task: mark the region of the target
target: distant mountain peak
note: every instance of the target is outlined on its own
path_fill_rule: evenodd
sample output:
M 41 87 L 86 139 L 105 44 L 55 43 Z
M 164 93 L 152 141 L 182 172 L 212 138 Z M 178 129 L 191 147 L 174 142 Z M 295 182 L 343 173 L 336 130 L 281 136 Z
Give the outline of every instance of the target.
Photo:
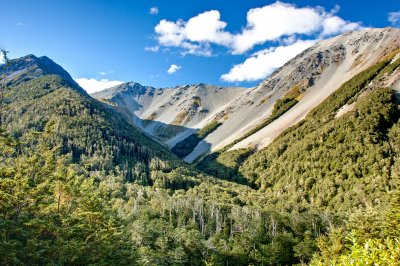
M 98 92 L 92 93 L 91 95 L 96 98 L 110 98 L 120 94 L 140 95 L 145 93 L 148 89 L 153 89 L 154 91 L 154 88 L 149 86 L 144 86 L 139 83 L 132 81 L 128 82 L 127 82 L 111 87 Z

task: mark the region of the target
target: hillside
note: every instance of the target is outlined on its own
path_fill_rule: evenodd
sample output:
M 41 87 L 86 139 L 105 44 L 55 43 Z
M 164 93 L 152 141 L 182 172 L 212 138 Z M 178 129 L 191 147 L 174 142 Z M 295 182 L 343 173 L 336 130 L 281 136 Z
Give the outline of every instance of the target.
M 184 161 L 191 162 L 204 155 L 221 149 L 234 143 L 233 149 L 249 148 L 260 149 L 267 146 L 275 138 L 286 129 L 300 121 L 306 116 L 311 109 L 318 105 L 349 79 L 382 59 L 400 46 L 400 29 L 386 28 L 384 29 L 368 29 L 360 31 L 349 32 L 331 39 L 320 41 L 288 62 L 256 87 L 247 89 L 233 88 L 220 88 L 206 85 L 186 86 L 169 89 L 138 88 L 142 86 L 130 83 L 119 86 L 92 95 L 99 100 L 104 99 L 130 116 L 134 122 L 159 140 L 166 143 L 172 148 L 190 135 L 214 122 L 222 124 L 198 142 L 188 145 L 193 147 L 189 153 L 185 155 Z M 276 103 L 283 104 L 276 114 L 274 107 Z M 135 88 L 141 92 L 128 92 L 127 87 Z
M 398 50 L 400 46 L 400 29 L 386 28 L 384 29 L 369 29 L 357 32 L 352 32 L 327 40 L 318 43 L 294 59 L 265 81 L 260 84 L 260 87 L 265 88 L 271 86 L 275 79 L 282 80 L 282 76 L 291 71 L 285 68 L 295 67 L 295 76 L 286 76 L 285 79 L 290 78 L 297 81 L 299 76 L 306 76 L 307 84 L 306 86 L 288 82 L 284 84 L 286 91 L 295 89 L 299 90 L 300 94 L 298 103 L 292 108 L 278 119 L 263 129 L 235 145 L 232 149 L 242 148 L 252 146 L 258 149 L 265 147 L 276 137 L 287 128 L 293 125 L 305 117 L 311 109 L 319 104 L 341 86 L 345 82 L 357 74 L 382 60 L 394 51 Z M 311 53 L 312 60 L 303 56 Z M 389 86 L 393 85 L 393 83 L 384 85 Z M 308 66 L 304 70 L 303 65 Z
M 172 88 L 160 88 L 146 87 L 134 82 L 128 82 L 91 95 L 97 99 L 113 105 L 128 116 L 137 126 L 160 141 L 165 143 L 171 148 L 183 139 L 212 122 L 216 114 L 225 108 L 225 106 L 241 95 L 246 89 L 233 87 L 221 87 L 202 84 L 179 86 Z
M 64 69 L 46 57 L 26 56 L 0 66 L 0 229 L 0 265 L 227 265 L 345 265 L 350 261 L 363 265 L 372 262 L 378 265 L 396 265 L 399 259 L 400 219 L 398 212 L 400 208 L 400 107 L 399 103 L 400 79 L 399 29 L 370 29 L 359 32 L 353 32 L 318 43 L 293 59 L 254 89 L 222 88 L 202 84 L 172 88 L 157 89 L 134 83 L 126 83 L 95 94 L 96 100 L 84 92 Z M 179 159 L 195 158 L 207 141 L 210 147 L 225 146 L 191 165 Z M 259 119 L 264 118 L 258 128 L 246 127 Z M 287 123 L 283 127 L 272 126 L 282 122 L 285 116 Z M 275 135 L 266 134 L 273 127 Z M 230 142 L 238 136 L 237 144 Z
M 157 180 L 151 180 L 149 164 L 154 160 L 167 161 L 173 164 L 181 163 L 166 149 L 145 135 L 133 125 L 127 123 L 123 116 L 109 107 L 91 98 L 72 80 L 67 72 L 50 60 L 46 58 L 47 65 L 42 67 L 43 58 L 38 58 L 34 56 L 29 56 L 11 61 L 9 66 L 1 66 L 0 73 L 4 76 L 9 88 L 4 99 L 7 104 L 7 108 L 2 118 L 3 124 L 7 125 L 6 132 L 12 136 L 24 141 L 33 132 L 46 133 L 45 141 L 49 147 L 58 149 L 60 155 L 71 154 L 73 161 L 86 165 L 88 171 L 106 175 L 114 172 L 117 164 L 125 180 L 147 184 L 152 184 Z M 35 140 L 27 140 L 29 145 L 35 145 Z M 58 71 L 46 71 L 49 69 L 55 69 Z
M 308 231 L 312 230 L 314 221 L 318 221 L 321 232 L 326 232 L 325 214 L 314 212 L 294 214 L 265 205 L 265 197 L 249 187 L 218 180 L 200 173 L 180 161 L 163 146 L 149 138 L 112 108 L 91 98 L 60 72 L 47 73 L 39 64 L 37 57 L 29 56 L 13 60 L 9 64 L 0 66 L 0 76 L 6 85 L 1 87 L 2 102 L 2 125 L 0 135 L 0 242 L 0 265 L 40 265 L 47 264 L 68 265 L 107 264 L 130 265 L 134 264 L 167 265 L 217 265 L 229 263 L 234 265 L 295 263 L 311 259 L 312 252 L 294 251 L 309 240 Z M 18 75 L 10 69 L 22 69 L 28 73 L 29 79 L 10 79 Z M 331 221 L 336 220 L 335 216 L 329 215 Z

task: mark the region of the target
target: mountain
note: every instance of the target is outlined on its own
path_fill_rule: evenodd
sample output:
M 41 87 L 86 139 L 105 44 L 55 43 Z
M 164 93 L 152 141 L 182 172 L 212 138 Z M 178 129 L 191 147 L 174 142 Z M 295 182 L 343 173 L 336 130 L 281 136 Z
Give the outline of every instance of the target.
M 295 124 L 306 116 L 309 111 L 320 103 L 335 91 L 345 82 L 362 71 L 382 60 L 388 55 L 400 48 L 400 29 L 386 28 L 384 29 L 371 29 L 355 32 L 350 32 L 337 37 L 319 42 L 289 62 L 260 84 L 257 89 L 257 92 L 270 89 L 274 95 L 282 85 L 282 95 L 296 89 L 299 92 L 297 104 L 278 119 L 258 132 L 236 144 L 233 149 L 255 146 L 258 149 L 265 147 L 276 137 L 287 128 Z M 391 86 L 394 84 L 383 84 L 386 86 Z
M 1 86 L 0 167 L 0 259 L 1 265 L 42 265 L 46 264 L 69 265 L 108 264 L 129 265 L 217 265 L 282 264 L 297 263 L 312 256 L 310 252 L 294 252 L 294 248 L 315 239 L 304 238 L 313 227 L 312 220 L 324 225 L 321 213 L 312 212 L 292 216 L 283 209 L 263 205 L 265 196 L 246 186 L 213 178 L 200 173 L 174 156 L 168 149 L 149 137 L 113 108 L 90 97 L 66 76 L 64 71 L 46 71 L 57 69 L 57 65 L 32 63 L 37 57 L 29 56 L 12 60 L 0 68 L 1 81 L 7 86 Z
M 70 85 L 79 90 L 83 93 L 84 91 L 79 86 L 72 78 L 68 72 L 49 58 L 45 56 L 39 57 L 32 55 L 28 55 L 20 58 L 15 59 L 7 65 L 0 66 L 0 70 L 3 79 L 6 85 L 14 85 L 51 74 L 56 75 L 61 77 L 70 84 Z
M 172 147 L 190 135 L 214 121 L 222 124 L 198 142 L 192 150 L 184 159 L 188 162 L 192 162 L 200 156 L 228 147 L 232 149 L 247 148 L 261 149 L 273 141 L 278 135 L 304 118 L 310 110 L 319 104 L 341 86 L 345 81 L 381 60 L 400 47 L 400 29 L 384 28 L 349 32 L 337 37 L 326 40 L 320 41 L 288 62 L 256 87 L 247 89 L 239 88 L 221 88 L 203 85 L 178 87 L 170 89 L 156 89 L 148 87 L 140 93 L 129 93 L 125 90 L 126 84 L 92 95 L 98 99 L 106 99 L 128 114 L 136 124 L 145 129 L 145 131 Z M 280 103 L 279 110 L 274 108 L 276 103 Z
M 153 140 L 126 120 L 124 116 L 108 106 L 90 97 L 71 77 L 64 69 L 46 57 L 27 56 L 12 60 L 9 64 L 0 66 L 0 76 L 4 78 L 5 83 L 8 89 L 4 96 L 7 109 L 2 115 L 2 123 L 7 125 L 6 132 L 12 136 L 22 140 L 29 137 L 32 132 L 46 133 L 45 143 L 51 147 L 57 148 L 59 155 L 70 154 L 75 162 L 84 163 L 90 172 L 97 171 L 106 175 L 110 173 L 116 173 L 116 167 L 125 180 L 145 184 L 152 184 L 157 181 L 152 179 L 149 165 L 151 161 L 163 161 L 166 169 L 174 165 L 179 168 L 181 162 L 163 146 Z M 28 140 L 34 146 L 38 144 L 33 140 Z
M 36 265 L 51 264 L 66 265 L 109 264 L 130 265 L 138 263 L 137 250 L 127 227 L 127 216 L 124 210 L 134 210 L 126 202 L 138 199 L 147 206 L 151 197 L 154 203 L 157 197 L 165 201 L 165 190 L 185 190 L 199 184 L 208 178 L 183 163 L 165 148 L 138 129 L 112 108 L 92 98 L 74 82 L 68 73 L 48 58 L 30 55 L 12 60 L 7 64 L 0 66 L 1 87 L 0 93 L 0 232 L 4 237 L 0 242 L 0 265 Z M 134 213 L 143 213 L 148 211 L 136 205 Z M 145 236 L 144 232 L 133 235 Z M 146 196 L 154 193 L 158 196 Z M 162 190 L 159 195 L 155 190 Z
M 97 100 L 85 93 L 70 77 L 68 73 L 49 59 L 32 56 L 15 59 L 0 67 L 0 231 L 0 265 L 259 265 L 346 265 L 350 260 L 356 264 L 397 265 L 399 260 L 400 219 L 398 214 L 400 209 L 400 114 L 399 95 L 400 61 L 398 29 L 370 29 L 359 32 L 353 32 L 321 42 L 300 54 L 255 88 L 222 88 L 202 84 L 161 89 L 127 83 L 96 94 Z M 223 136 L 233 136 L 237 133 L 221 130 L 227 126 L 235 127 L 232 115 L 241 126 L 255 110 L 266 112 L 264 120 L 257 126 L 241 133 L 236 141 L 204 157 L 193 165 L 183 162 L 179 157 L 187 160 L 217 133 Z M 257 139 L 258 148 L 251 144 L 241 145 L 290 114 L 295 109 L 297 116 L 289 115 L 287 125 L 277 130 L 277 136 Z M 185 131 L 191 136 L 179 138 Z M 255 103 L 244 104 L 251 98 Z
M 221 87 L 203 84 L 180 86 L 172 88 L 160 88 L 146 87 L 134 82 L 129 82 L 92 94 L 93 97 L 102 101 L 110 103 L 126 114 L 137 126 L 160 141 L 164 142 L 170 147 L 172 147 L 185 138 L 212 122 L 215 118 L 216 114 L 221 112 L 224 108 L 239 96 L 247 89 L 234 87 Z

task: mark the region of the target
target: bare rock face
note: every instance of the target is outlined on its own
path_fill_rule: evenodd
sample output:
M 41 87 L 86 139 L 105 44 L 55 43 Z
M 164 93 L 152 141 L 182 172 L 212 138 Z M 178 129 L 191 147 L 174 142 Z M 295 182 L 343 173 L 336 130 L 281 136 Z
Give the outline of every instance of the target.
M 193 152 L 185 158 L 186 162 L 191 162 L 203 154 L 217 150 L 231 143 L 248 132 L 270 116 L 275 102 L 295 89 L 299 94 L 298 103 L 274 122 L 236 144 L 232 149 L 248 147 L 263 148 L 284 130 L 293 125 L 305 117 L 310 110 L 325 99 L 351 77 L 400 49 L 400 29 L 384 28 L 349 32 L 336 37 L 318 42 L 289 61 L 254 88 L 225 88 L 201 84 L 158 89 L 136 85 L 132 83 L 123 84 L 92 95 L 98 99 L 110 102 L 129 115 L 136 124 L 144 130 L 172 147 L 181 140 L 212 121 L 217 120 L 223 124 L 200 142 Z M 400 86 L 398 71 L 392 77 L 385 78 L 385 86 Z
M 193 133 L 198 129 L 203 127 L 214 119 L 216 113 L 223 109 L 226 105 L 236 98 L 247 89 L 234 87 L 223 87 L 201 84 L 178 86 L 171 88 L 156 88 L 143 86 L 137 83 L 129 82 L 92 94 L 92 96 L 100 100 L 115 106 L 121 111 L 127 114 L 135 124 L 149 134 L 172 147 L 179 141 Z

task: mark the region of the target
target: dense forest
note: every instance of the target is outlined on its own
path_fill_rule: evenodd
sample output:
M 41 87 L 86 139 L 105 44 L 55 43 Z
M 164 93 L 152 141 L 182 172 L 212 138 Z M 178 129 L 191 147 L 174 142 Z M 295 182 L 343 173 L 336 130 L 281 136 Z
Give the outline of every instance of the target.
M 0 265 L 7 265 L 115 265 L 290 265 L 297 264 L 328 265 L 332 264 L 353 265 L 373 264 L 396 265 L 400 252 L 400 195 L 398 191 L 400 167 L 400 116 L 398 104 L 391 89 L 368 86 L 372 81 L 394 71 L 399 65 L 390 58 L 364 71 L 347 82 L 298 124 L 286 131 L 267 148 L 256 153 L 252 150 L 224 151 L 206 158 L 195 167 L 184 163 L 179 158 L 129 123 L 124 116 L 108 106 L 93 99 L 60 72 L 56 65 L 39 75 L 17 74 L 8 79 L 10 70 L 25 63 L 25 57 L 0 66 L 1 86 L 0 179 Z M 181 157 L 219 124 L 213 123 L 178 146 Z M 289 95 L 275 106 L 273 117 L 280 115 L 296 103 L 298 95 Z M 356 101 L 355 109 L 339 117 L 335 116 L 339 107 Z M 32 68 L 44 69 L 39 63 Z M 29 58 L 40 63 L 40 58 Z

